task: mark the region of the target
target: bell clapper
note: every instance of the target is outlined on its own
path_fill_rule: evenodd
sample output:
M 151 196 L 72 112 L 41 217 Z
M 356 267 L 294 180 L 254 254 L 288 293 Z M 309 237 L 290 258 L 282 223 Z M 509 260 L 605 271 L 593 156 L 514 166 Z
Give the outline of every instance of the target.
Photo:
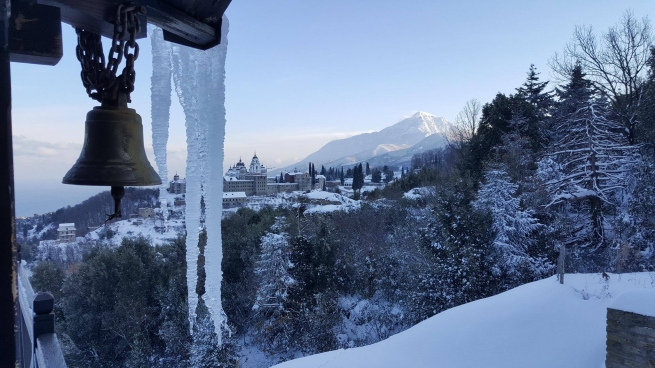
M 108 217 L 105 223 L 116 218 L 122 218 L 121 207 L 121 199 L 124 197 L 125 191 L 123 186 L 111 186 L 111 195 L 114 200 L 114 214 L 107 214 Z

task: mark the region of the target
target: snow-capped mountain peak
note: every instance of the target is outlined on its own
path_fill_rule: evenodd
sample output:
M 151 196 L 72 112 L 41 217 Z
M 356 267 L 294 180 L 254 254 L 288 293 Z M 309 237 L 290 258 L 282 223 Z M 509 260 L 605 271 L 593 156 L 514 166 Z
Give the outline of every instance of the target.
M 436 135 L 443 136 L 449 128 L 450 124 L 446 119 L 421 111 L 395 124 L 376 132 L 366 133 L 343 139 L 332 141 L 300 162 L 286 168 L 305 167 L 308 161 L 316 164 L 337 166 L 367 160 L 377 156 L 396 151 L 409 149 L 429 136 Z M 443 140 L 432 140 L 440 146 Z

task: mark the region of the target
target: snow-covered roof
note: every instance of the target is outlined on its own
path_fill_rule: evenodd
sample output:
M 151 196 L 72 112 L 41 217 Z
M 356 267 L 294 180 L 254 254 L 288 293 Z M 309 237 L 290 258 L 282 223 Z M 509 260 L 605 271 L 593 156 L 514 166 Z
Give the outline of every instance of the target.
M 73 223 L 60 223 L 59 225 L 59 229 L 66 228 L 72 228 L 70 227 L 74 228 L 75 226 L 75 224 Z
M 223 193 L 223 197 L 224 199 L 233 198 L 245 198 L 247 197 L 245 193 L 246 192 L 225 192 Z
M 326 177 L 323 175 L 316 175 L 316 178 L 321 178 L 325 179 Z
M 636 289 L 634 290 L 629 290 L 622 293 L 610 304 L 609 308 L 648 316 L 655 317 L 655 290 L 651 289 Z
M 631 299 L 643 306 L 655 306 L 655 299 L 640 300 L 637 296 L 641 291 L 655 293 L 649 273 L 634 273 L 621 277 L 613 274 L 607 283 L 597 274 L 567 274 L 565 285 L 560 285 L 553 277 L 523 285 L 503 293 L 446 310 L 406 330 L 378 343 L 350 349 L 340 349 L 281 363 L 273 368 L 292 368 L 321 367 L 325 368 L 362 367 L 392 368 L 399 367 L 456 367 L 463 368 L 486 367 L 520 368 L 581 367 L 602 367 L 606 358 L 606 330 L 607 306 L 613 302 L 612 295 L 618 295 L 623 291 Z M 627 290 L 635 290 L 635 294 L 627 294 Z
M 242 180 L 235 177 L 228 176 L 224 176 L 224 180 L 227 181 L 252 181 L 250 180 Z

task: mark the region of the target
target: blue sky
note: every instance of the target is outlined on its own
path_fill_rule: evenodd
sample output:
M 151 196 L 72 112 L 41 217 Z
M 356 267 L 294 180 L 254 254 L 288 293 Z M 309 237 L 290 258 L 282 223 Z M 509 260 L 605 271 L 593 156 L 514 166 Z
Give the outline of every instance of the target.
M 652 0 L 469 1 L 307 0 L 234 0 L 227 12 L 230 22 L 226 77 L 227 130 L 225 144 L 227 165 L 241 156 L 248 160 L 255 149 L 263 163 L 269 166 L 287 165 L 306 156 L 331 140 L 363 132 L 382 129 L 420 110 L 453 120 L 467 99 L 474 98 L 487 103 L 498 92 L 511 93 L 523 82 L 529 65 L 533 62 L 546 80 L 551 78 L 546 62 L 569 41 L 575 25 L 591 25 L 599 32 L 616 23 L 626 9 L 632 9 L 638 17 L 654 14 L 655 4 Z M 85 114 L 96 104 L 87 97 L 79 79 L 79 64 L 74 56 L 75 30 L 64 24 L 64 57 L 56 67 L 12 63 L 17 216 L 53 210 L 64 205 L 77 203 L 100 189 L 62 185 L 60 180 L 77 158 L 82 144 Z M 150 40 L 140 40 L 141 54 L 136 63 L 137 79 L 132 105 L 143 117 L 147 147 L 151 154 L 149 89 L 151 70 Z M 172 109 L 169 148 L 169 172 L 184 175 L 185 145 L 184 116 L 175 101 Z

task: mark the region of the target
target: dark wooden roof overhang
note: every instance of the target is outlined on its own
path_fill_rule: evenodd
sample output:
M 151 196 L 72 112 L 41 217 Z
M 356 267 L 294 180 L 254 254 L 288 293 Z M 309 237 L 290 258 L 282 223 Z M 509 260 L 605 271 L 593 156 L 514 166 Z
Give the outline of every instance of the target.
M 212 47 L 220 43 L 220 32 L 223 15 L 232 0 L 130 0 L 131 4 L 145 7 L 147 11 L 144 17 L 150 23 L 163 28 L 165 40 L 204 50 Z M 62 22 L 94 32 L 111 38 L 115 16 L 115 9 L 118 4 L 124 4 L 129 1 L 111 0 L 30 0 L 39 4 L 52 6 L 60 8 Z M 143 27 L 141 37 L 145 37 L 145 27 Z

